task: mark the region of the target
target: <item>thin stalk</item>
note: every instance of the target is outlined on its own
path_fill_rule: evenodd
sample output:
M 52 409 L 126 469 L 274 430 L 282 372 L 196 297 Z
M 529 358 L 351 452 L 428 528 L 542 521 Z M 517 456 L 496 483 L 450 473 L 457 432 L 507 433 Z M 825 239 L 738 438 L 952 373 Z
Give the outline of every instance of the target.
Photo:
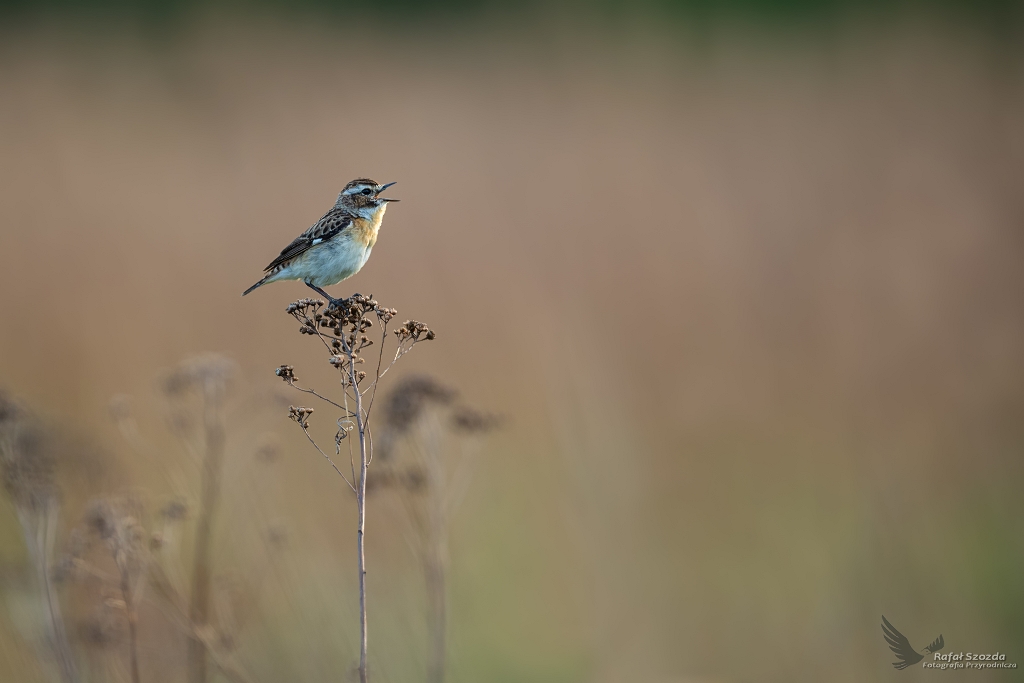
M 132 683 L 140 683 L 137 638 L 137 615 L 134 604 L 130 582 L 130 572 L 122 568 L 120 585 L 127 616 L 129 631 L 130 665 Z
M 349 351 L 349 376 L 356 404 L 356 420 L 359 439 L 360 461 L 360 474 L 356 494 L 358 511 L 357 530 L 357 549 L 359 580 L 360 610 L 360 654 L 359 675 L 360 683 L 367 683 L 367 643 L 366 574 L 364 544 L 366 487 L 368 463 L 365 422 L 362 407 L 362 396 L 357 383 L 355 366 L 353 362 L 353 352 Z
M 442 683 L 445 679 L 447 644 L 447 608 L 446 563 L 441 553 L 436 552 L 427 560 L 425 569 L 428 595 L 428 625 L 431 641 L 431 650 L 427 681 L 431 683 Z
M 360 633 L 359 682 L 364 683 L 368 680 L 367 592 L 366 583 L 365 540 L 367 474 L 372 457 L 372 439 L 368 428 L 369 412 L 375 393 L 371 393 L 365 406 L 363 399 L 366 392 L 376 388 L 380 379 L 388 370 L 381 371 L 388 321 L 393 317 L 394 311 L 381 308 L 369 298 L 356 296 L 344 301 L 344 307 L 339 309 L 328 307 L 323 314 L 319 313 L 323 304 L 318 300 L 302 299 L 289 306 L 286 312 L 302 324 L 301 333 L 316 336 L 331 355 L 330 364 L 342 372 L 343 406 L 312 391 L 307 392 L 345 411 L 345 420 L 354 417 L 359 439 L 359 464 L 357 477 L 353 444 L 348 440 L 352 478 L 345 478 L 354 489 L 357 505 L 357 556 L 359 579 Z M 357 371 L 355 366 L 363 360 L 358 353 L 371 343 L 362 333 L 372 325 L 363 318 L 373 311 L 381 323 L 382 337 L 375 378 L 361 389 L 359 381 L 366 378 L 366 373 Z M 434 333 L 422 323 L 409 320 L 398 334 L 399 342 L 395 357 L 388 369 L 421 339 L 434 339 Z M 275 373 L 293 387 L 295 379 L 292 366 L 282 365 Z M 310 411 L 292 406 L 289 416 L 305 429 L 305 417 Z M 332 336 L 325 336 L 321 329 L 326 327 L 334 331 Z M 355 409 L 349 410 L 349 390 Z M 336 442 L 339 446 L 343 436 L 339 431 Z M 345 428 L 339 421 L 339 429 Z
M 431 642 L 431 649 L 427 681 L 431 683 L 443 683 L 445 678 L 447 638 L 447 591 L 446 580 L 448 551 L 446 498 L 447 490 L 441 439 L 441 427 L 437 414 L 431 414 L 425 426 L 425 461 L 428 479 L 428 501 L 425 558 L 424 566 L 428 601 L 428 626 Z
M 220 493 L 220 475 L 224 451 L 225 433 L 215 406 L 219 399 L 217 388 L 207 387 L 204 391 L 204 419 L 206 452 L 203 462 L 202 493 L 195 545 L 191 599 L 189 617 L 194 629 L 202 630 L 208 622 L 211 576 L 211 550 L 213 517 Z M 197 633 L 189 640 L 188 651 L 189 683 L 206 683 L 208 677 L 207 664 L 207 647 Z
M 78 676 L 56 594 L 49 571 L 49 547 L 53 541 L 53 533 L 50 527 L 56 523 L 56 505 L 49 501 L 43 504 L 42 520 L 37 513 L 17 507 L 17 513 L 30 557 L 37 575 L 40 592 L 44 605 L 44 613 L 48 642 L 60 667 L 61 679 L 64 683 L 77 683 Z

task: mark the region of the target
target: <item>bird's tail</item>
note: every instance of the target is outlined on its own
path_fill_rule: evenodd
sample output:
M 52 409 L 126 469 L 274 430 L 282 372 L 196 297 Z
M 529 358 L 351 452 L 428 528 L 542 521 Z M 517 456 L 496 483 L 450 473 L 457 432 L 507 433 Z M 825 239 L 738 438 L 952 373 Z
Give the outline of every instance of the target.
M 250 293 L 261 286 L 268 283 L 269 279 L 270 281 L 271 274 L 268 274 L 259 281 L 247 289 L 242 293 L 242 297 Z

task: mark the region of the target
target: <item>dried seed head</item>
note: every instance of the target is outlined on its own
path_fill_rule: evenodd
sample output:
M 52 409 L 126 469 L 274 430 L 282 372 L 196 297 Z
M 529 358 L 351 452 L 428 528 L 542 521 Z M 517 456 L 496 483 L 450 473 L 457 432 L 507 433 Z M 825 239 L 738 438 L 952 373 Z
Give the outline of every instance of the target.
M 401 483 L 404 489 L 411 493 L 415 493 L 425 489 L 427 482 L 426 476 L 421 468 L 417 467 L 411 467 L 402 472 Z
M 290 383 L 296 381 L 296 379 L 293 366 L 287 365 L 280 365 L 275 371 L 275 375 L 281 378 L 286 382 Z
M 138 577 L 145 568 L 152 539 L 141 523 L 144 511 L 140 500 L 130 496 L 117 496 L 93 501 L 88 507 L 84 520 L 85 527 L 98 538 L 103 541 L 123 578 Z
M 169 521 L 179 521 L 184 519 L 187 515 L 188 509 L 186 504 L 180 498 L 169 502 L 161 508 L 160 513 L 163 518 Z
M 195 389 L 199 389 L 205 392 L 220 391 L 224 389 L 237 372 L 237 365 L 230 359 L 219 354 L 207 353 L 184 360 L 165 377 L 163 384 L 163 390 L 168 396 L 175 397 Z
M 267 464 L 274 462 L 278 459 L 281 449 L 274 435 L 268 434 L 263 437 L 256 449 L 255 456 L 257 461 Z
M 82 557 L 90 545 L 87 537 L 80 529 L 74 528 L 70 534 L 64 552 L 54 567 L 52 575 L 55 581 L 73 581 L 81 576 Z
M 454 431 L 470 434 L 475 433 L 482 433 L 496 429 L 501 424 L 501 418 L 497 416 L 481 412 L 467 406 L 461 406 L 453 412 L 451 419 L 451 426 Z
M 23 410 L 19 404 L 11 397 L 6 392 L 0 391 L 0 429 L 2 429 L 5 423 L 12 422 L 23 414 Z
M 289 418 L 295 421 L 304 429 L 308 428 L 308 417 L 315 411 L 311 408 L 291 406 L 289 408 Z
M 124 640 L 127 630 L 127 623 L 123 610 L 118 608 L 118 605 L 110 600 L 104 600 L 98 604 L 94 612 L 80 624 L 80 631 L 85 641 L 96 647 L 109 647 L 119 644 Z
M 24 509 L 37 509 L 45 506 L 56 497 L 55 473 L 56 457 L 58 449 L 56 434 L 17 403 L 5 395 L 0 395 L 0 471 L 5 489 L 17 507 Z
M 286 308 L 286 313 L 294 316 L 303 315 L 310 311 L 315 312 L 325 304 L 321 299 L 308 298 L 304 298 L 290 304 Z
M 429 404 L 448 405 L 456 398 L 456 392 L 428 375 L 415 375 L 402 378 L 389 393 L 384 406 L 384 420 L 389 428 L 400 434 L 409 429 Z
M 85 513 L 85 523 L 87 528 L 104 540 L 111 538 L 115 531 L 116 521 L 115 512 L 111 504 L 105 500 L 97 500 L 92 503 Z
M 400 328 L 396 329 L 394 333 L 398 337 L 400 344 L 411 340 L 414 343 L 425 340 L 433 340 L 435 336 L 434 332 L 428 328 L 425 324 L 414 320 L 407 320 Z

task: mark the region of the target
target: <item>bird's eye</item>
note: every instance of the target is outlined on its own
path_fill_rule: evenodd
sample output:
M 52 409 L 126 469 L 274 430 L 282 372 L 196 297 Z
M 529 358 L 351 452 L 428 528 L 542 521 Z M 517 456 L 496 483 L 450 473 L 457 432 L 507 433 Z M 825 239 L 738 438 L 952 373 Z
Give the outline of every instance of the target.
M 365 195 L 369 195 L 372 193 L 370 189 L 368 188 L 366 188 L 362 190 L 361 194 Z

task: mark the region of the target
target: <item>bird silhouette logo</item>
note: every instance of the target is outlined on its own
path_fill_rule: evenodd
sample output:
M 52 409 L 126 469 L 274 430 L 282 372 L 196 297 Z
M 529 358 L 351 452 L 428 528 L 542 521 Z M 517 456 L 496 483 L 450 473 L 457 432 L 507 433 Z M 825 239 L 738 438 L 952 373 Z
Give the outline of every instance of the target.
M 925 655 L 916 651 L 911 645 L 908 639 L 901 633 L 882 615 L 882 628 L 884 637 L 890 648 L 899 661 L 891 663 L 896 669 L 902 670 L 923 660 Z M 940 634 L 932 643 L 924 649 L 929 653 L 934 653 L 944 648 L 944 637 Z

